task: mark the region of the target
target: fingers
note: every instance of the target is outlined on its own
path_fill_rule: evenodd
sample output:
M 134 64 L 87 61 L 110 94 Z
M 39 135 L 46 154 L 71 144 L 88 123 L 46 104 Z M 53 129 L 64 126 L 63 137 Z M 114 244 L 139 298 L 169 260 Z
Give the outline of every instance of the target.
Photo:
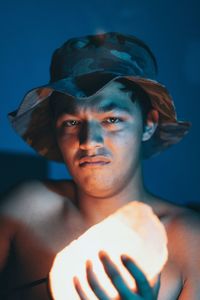
M 86 264 L 86 269 L 87 279 L 90 286 L 92 290 L 95 294 L 100 300 L 109 300 L 109 298 L 104 290 L 100 285 L 92 269 L 92 265 L 91 261 L 87 261 Z
M 88 299 L 82 288 L 78 279 L 75 275 L 73 279 L 74 286 L 81 300 L 88 300 Z
M 155 285 L 153 289 L 150 285 L 146 277 L 137 265 L 133 261 L 129 256 L 123 255 L 121 257 L 122 262 L 131 275 L 134 277 L 138 291 L 138 293 L 134 293 L 127 285 L 123 279 L 116 265 L 112 261 L 107 254 L 103 251 L 99 252 L 99 257 L 103 265 L 105 272 L 118 292 L 121 299 L 125 300 L 126 299 L 137 300 L 141 299 L 150 300 L 157 299 L 157 297 L 160 285 L 160 281 L 158 280 Z M 87 261 L 86 266 L 86 272 L 88 283 L 92 290 L 99 300 L 110 300 L 106 292 L 102 287 L 99 282 L 94 272 L 93 273 L 92 265 L 91 261 Z M 78 279 L 75 276 L 74 280 L 74 284 L 77 292 L 81 300 L 89 300 L 83 290 Z
M 86 273 L 88 282 L 92 290 L 99 300 L 110 300 L 106 293 L 100 285 L 97 279 L 95 274 L 92 269 L 92 263 L 89 261 L 87 261 L 86 264 Z M 89 300 L 86 295 L 77 277 L 76 276 L 73 278 L 74 286 L 81 300 Z
M 119 294 L 122 299 L 133 299 L 130 297 L 134 295 L 133 294 L 123 279 L 115 264 L 113 263 L 107 254 L 103 251 L 102 250 L 99 254 L 99 257 L 102 262 L 106 273 L 111 280 L 113 284 L 117 290 Z
M 133 261 L 132 259 L 125 255 L 122 255 L 121 258 L 122 262 L 127 269 L 134 278 L 136 282 L 137 290 L 138 288 L 138 293 L 144 298 L 150 300 L 154 299 L 152 287 L 150 285 L 145 275 L 144 274 L 137 266 Z

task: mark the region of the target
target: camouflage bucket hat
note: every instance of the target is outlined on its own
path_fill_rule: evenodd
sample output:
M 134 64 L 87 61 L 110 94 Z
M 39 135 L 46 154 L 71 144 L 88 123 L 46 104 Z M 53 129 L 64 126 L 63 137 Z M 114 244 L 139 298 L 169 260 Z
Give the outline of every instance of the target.
M 21 104 L 17 110 L 9 114 L 9 118 L 14 129 L 25 141 L 41 155 L 51 160 L 62 162 L 63 159 L 57 144 L 52 123 L 52 113 L 50 105 L 50 99 L 52 94 L 56 91 L 75 98 L 86 99 L 95 93 L 97 93 L 107 84 L 113 80 L 117 80 L 123 78 L 141 87 L 147 94 L 151 102 L 151 106 L 159 112 L 159 121 L 157 129 L 152 138 L 148 141 L 143 143 L 143 157 L 148 158 L 179 142 L 187 133 L 190 127 L 190 123 L 177 120 L 176 113 L 173 101 L 167 90 L 163 85 L 156 81 L 157 69 L 156 61 L 151 51 L 148 46 L 134 36 L 111 32 L 102 34 L 92 35 L 70 39 L 54 52 L 52 59 L 50 70 L 51 78 L 48 84 L 33 89 L 26 94 Z M 93 91 L 89 94 L 85 92 L 85 86 L 93 87 Z M 99 78 L 104 79 L 99 81 Z

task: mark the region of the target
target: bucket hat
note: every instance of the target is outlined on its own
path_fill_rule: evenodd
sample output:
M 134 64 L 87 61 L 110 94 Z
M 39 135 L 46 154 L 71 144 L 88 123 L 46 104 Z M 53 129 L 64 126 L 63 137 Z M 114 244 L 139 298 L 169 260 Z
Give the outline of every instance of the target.
M 26 94 L 19 107 L 16 111 L 10 113 L 9 118 L 12 125 L 16 132 L 33 148 L 41 155 L 51 160 L 62 162 L 63 158 L 59 149 L 52 126 L 52 115 L 50 99 L 54 91 L 65 94 L 69 97 L 80 98 L 80 100 L 84 100 L 98 92 L 112 81 L 122 78 L 137 85 L 143 89 L 148 96 L 150 100 L 152 108 L 156 109 L 159 114 L 159 119 L 157 128 L 154 134 L 150 140 L 143 143 L 143 157 L 148 158 L 166 149 L 172 145 L 177 143 L 189 132 L 190 122 L 178 121 L 173 100 L 165 86 L 157 81 L 157 65 L 155 57 L 148 46 L 142 41 L 134 36 L 113 32 L 90 35 L 70 39 L 53 53 L 50 69 L 50 80 L 47 84 L 33 89 Z M 87 86 L 90 86 L 89 93 L 85 90 Z M 92 92 L 91 89 L 91 81 L 92 83 Z

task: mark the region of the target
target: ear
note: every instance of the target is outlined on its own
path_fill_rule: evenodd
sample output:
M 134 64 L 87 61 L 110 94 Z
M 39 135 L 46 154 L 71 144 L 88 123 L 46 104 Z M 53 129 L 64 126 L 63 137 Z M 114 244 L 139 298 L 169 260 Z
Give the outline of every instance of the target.
M 156 110 L 153 109 L 148 112 L 146 123 L 144 127 L 144 133 L 143 131 L 142 141 L 146 141 L 150 139 L 153 135 L 156 130 L 158 123 L 159 118 L 159 114 L 157 110 Z

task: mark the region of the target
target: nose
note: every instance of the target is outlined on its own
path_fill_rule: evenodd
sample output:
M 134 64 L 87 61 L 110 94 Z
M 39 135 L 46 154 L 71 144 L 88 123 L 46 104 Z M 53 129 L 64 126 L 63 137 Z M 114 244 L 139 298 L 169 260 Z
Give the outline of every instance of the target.
M 93 122 L 88 122 L 83 125 L 81 130 L 79 134 L 80 134 L 79 138 L 80 142 L 80 149 L 85 150 L 89 150 L 102 147 L 104 142 L 102 129 L 100 125 Z

